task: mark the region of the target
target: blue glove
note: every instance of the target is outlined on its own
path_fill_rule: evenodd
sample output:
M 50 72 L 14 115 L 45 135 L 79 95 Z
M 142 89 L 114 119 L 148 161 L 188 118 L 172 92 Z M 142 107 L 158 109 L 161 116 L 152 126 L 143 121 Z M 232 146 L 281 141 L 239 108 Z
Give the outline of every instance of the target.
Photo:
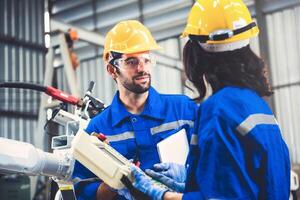
M 160 173 L 168 177 L 173 179 L 178 182 L 185 182 L 187 173 L 187 168 L 183 165 L 178 164 L 174 163 L 158 163 L 153 166 L 153 170 L 152 171 Z
M 146 194 L 155 200 L 161 200 L 163 199 L 163 195 L 169 190 L 167 188 L 156 182 L 149 177 L 142 171 L 137 167 L 133 166 L 132 165 L 131 170 L 135 179 L 134 183 L 133 181 L 133 186 L 142 192 Z
M 185 166 L 173 163 L 160 163 L 154 165 L 153 170 L 146 170 L 146 173 L 153 178 L 158 181 L 164 184 L 173 190 L 177 192 L 183 192 L 185 188 L 185 184 L 186 176 L 187 171 Z

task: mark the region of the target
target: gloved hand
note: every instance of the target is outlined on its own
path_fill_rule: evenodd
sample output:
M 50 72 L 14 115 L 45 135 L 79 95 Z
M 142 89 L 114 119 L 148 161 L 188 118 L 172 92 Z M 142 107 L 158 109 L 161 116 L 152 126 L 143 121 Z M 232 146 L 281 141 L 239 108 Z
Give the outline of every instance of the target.
M 158 181 L 164 184 L 173 190 L 177 192 L 183 192 L 185 188 L 185 184 L 186 176 L 187 171 L 185 166 L 174 163 L 158 163 L 160 164 L 156 164 L 153 166 L 153 170 L 146 170 L 146 173 L 153 178 Z
M 169 190 L 165 187 L 164 187 L 153 180 L 149 177 L 140 169 L 137 167 L 133 166 L 132 165 L 131 170 L 135 179 L 135 180 L 132 185 L 140 191 L 151 197 L 152 199 L 157 200 L 161 200 L 163 199 L 163 195 Z
M 153 170 L 149 170 L 152 171 L 157 172 L 162 174 L 168 177 L 173 179 L 178 182 L 185 182 L 186 179 L 187 169 L 184 165 L 177 164 L 175 163 L 158 163 L 153 166 Z

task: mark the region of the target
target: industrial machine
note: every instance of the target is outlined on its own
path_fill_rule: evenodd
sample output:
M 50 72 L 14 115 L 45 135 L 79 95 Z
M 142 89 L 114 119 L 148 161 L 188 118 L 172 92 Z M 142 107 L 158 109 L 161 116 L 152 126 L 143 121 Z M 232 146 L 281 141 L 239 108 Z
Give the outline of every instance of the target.
M 56 194 L 56 199 L 76 199 L 73 189 L 73 185 L 79 181 L 85 180 L 78 180 L 72 176 L 74 167 L 75 160 L 79 161 L 99 178 L 111 187 L 115 189 L 120 189 L 124 188 L 124 183 L 127 187 L 134 180 L 131 174 L 130 167 L 134 164 L 128 160 L 111 147 L 105 140 L 105 136 L 101 134 L 95 133 L 89 135 L 84 131 L 90 119 L 105 108 L 104 104 L 99 100 L 91 95 L 94 85 L 92 81 L 83 99 L 79 99 L 73 96 L 67 94 L 55 88 L 25 83 L 1 83 L 0 87 L 19 88 L 24 88 L 37 90 L 45 93 L 56 99 L 76 106 L 73 113 L 60 109 L 55 112 L 50 120 L 65 127 L 65 135 L 56 136 L 52 138 L 51 146 L 54 153 L 45 152 L 35 147 L 31 144 L 19 141 L 4 138 L 0 138 L 0 173 L 19 173 L 29 175 L 41 175 L 50 177 L 58 184 L 60 191 Z M 147 198 L 137 191 L 133 191 L 134 195 L 135 194 L 143 199 Z

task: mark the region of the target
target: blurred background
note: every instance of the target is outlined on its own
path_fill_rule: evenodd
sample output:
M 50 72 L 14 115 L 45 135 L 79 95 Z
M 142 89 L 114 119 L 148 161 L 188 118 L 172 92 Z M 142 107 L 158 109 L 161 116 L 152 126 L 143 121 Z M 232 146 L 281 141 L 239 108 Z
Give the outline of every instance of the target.
M 106 32 L 121 20 L 132 19 L 138 20 L 146 25 L 163 48 L 160 52 L 156 53 L 157 64 L 152 73 L 153 85 L 160 93 L 179 93 L 193 97 L 197 95 L 185 77 L 182 64 L 182 50 L 186 40 L 179 37 L 185 25 L 189 10 L 193 4 L 194 0 L 0 0 L 0 82 L 17 81 L 51 85 L 75 96 L 82 96 L 88 88 L 89 81 L 95 81 L 96 86 L 92 94 L 109 105 L 116 90 L 115 82 L 107 74 L 102 61 L 103 42 Z M 271 83 L 275 95 L 267 100 L 274 112 L 282 129 L 283 136 L 289 148 L 294 171 L 300 173 L 300 104 L 300 0 L 244 0 L 258 24 L 260 31 L 259 37 L 251 41 L 251 48 L 263 58 L 268 66 Z M 43 112 L 51 114 L 51 109 L 44 108 L 41 104 L 41 94 L 34 91 L 18 89 L 4 89 L 0 88 L 0 137 L 8 138 L 31 143 L 45 150 L 49 150 L 49 142 L 52 136 L 61 134 L 63 130 L 53 127 L 44 134 L 39 116 Z M 27 177 L 0 177 L 0 193 L 8 195 L 15 195 L 14 199 L 30 199 L 44 198 L 47 192 L 47 180 L 42 178 L 37 181 L 37 186 L 30 184 L 32 180 Z M 76 31 L 77 37 L 71 41 L 67 51 L 71 57 L 71 63 L 66 62 L 64 45 L 66 41 L 60 37 L 62 33 L 66 34 L 70 28 Z M 22 186 L 24 192 L 23 196 L 17 196 L 16 184 Z M 71 68 L 66 69 L 66 64 L 71 64 Z

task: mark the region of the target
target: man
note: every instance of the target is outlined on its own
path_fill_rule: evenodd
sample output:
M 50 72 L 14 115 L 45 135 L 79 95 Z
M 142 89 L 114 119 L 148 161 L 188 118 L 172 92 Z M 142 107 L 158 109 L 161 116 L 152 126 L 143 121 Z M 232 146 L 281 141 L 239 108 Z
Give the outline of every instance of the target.
M 193 131 L 193 126 L 197 105 L 191 100 L 185 96 L 181 95 L 167 95 L 159 94 L 155 89 L 151 87 L 151 68 L 155 65 L 155 61 L 150 51 L 160 49 L 148 29 L 139 22 L 134 20 L 120 22 L 109 31 L 105 39 L 103 59 L 108 73 L 116 82 L 118 90 L 114 97 L 110 106 L 99 115 L 92 119 L 86 130 L 89 133 L 93 132 L 106 134 L 111 146 L 129 159 L 133 159 L 140 162 L 141 169 L 149 168 L 154 164 L 160 162 L 158 153 L 155 145 L 160 141 L 175 133 L 184 126 L 186 129 L 189 140 Z M 117 193 L 103 183 L 98 182 L 77 187 L 78 199 L 95 199 L 97 190 L 97 199 L 109 199 L 118 198 Z M 93 177 L 93 174 L 86 169 L 78 163 L 74 173 L 80 178 L 84 178 Z
M 183 53 L 183 60 L 187 76 L 198 90 L 201 103 L 197 120 L 195 124 L 195 138 L 192 142 L 187 172 L 184 166 L 162 163 L 155 166 L 154 170 L 149 170 L 148 174 L 162 182 L 178 193 L 171 192 L 154 183 L 137 168 L 132 168 L 135 178 L 134 186 L 154 199 L 177 200 L 232 199 L 256 199 L 283 200 L 289 199 L 290 177 L 290 164 L 288 148 L 281 135 L 281 131 L 273 113 L 262 97 L 272 94 L 265 71 L 265 65 L 262 59 L 255 54 L 250 48 L 249 43 L 250 38 L 257 36 L 258 29 L 249 12 L 242 0 L 197 0 L 190 13 L 187 26 L 182 36 L 189 36 L 189 41 L 185 45 Z M 208 85 L 212 88 L 212 94 L 204 100 Z

